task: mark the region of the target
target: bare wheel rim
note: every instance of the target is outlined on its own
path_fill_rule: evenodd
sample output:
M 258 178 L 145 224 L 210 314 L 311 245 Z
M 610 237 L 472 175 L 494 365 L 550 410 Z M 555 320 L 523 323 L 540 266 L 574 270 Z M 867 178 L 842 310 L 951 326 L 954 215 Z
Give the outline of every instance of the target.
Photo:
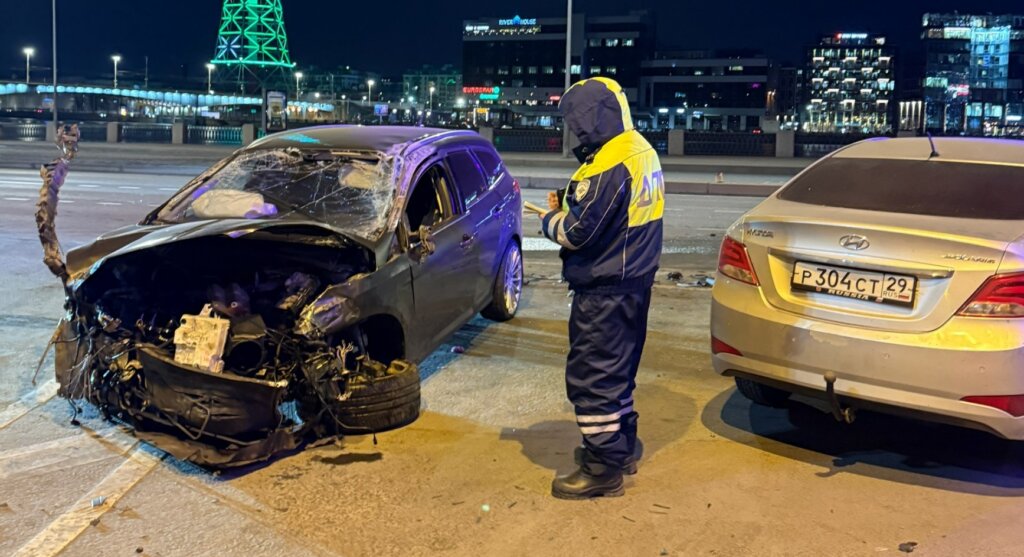
M 508 254 L 508 259 L 504 274 L 504 289 L 505 307 L 508 313 L 512 314 L 517 310 L 520 300 L 523 282 L 523 274 L 522 259 L 520 250 L 516 244 L 512 244 Z

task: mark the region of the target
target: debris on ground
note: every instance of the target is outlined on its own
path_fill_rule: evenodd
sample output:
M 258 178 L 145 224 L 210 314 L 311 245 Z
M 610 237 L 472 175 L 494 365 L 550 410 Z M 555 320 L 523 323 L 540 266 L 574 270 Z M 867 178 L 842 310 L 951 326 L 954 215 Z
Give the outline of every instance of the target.
M 481 511 L 485 513 L 489 512 L 490 510 L 490 505 L 488 504 L 483 504 L 481 507 Z
M 15 512 L 13 510 L 7 502 L 2 502 L 4 503 L 0 503 L 0 512 L 8 513 L 13 512 Z
M 143 547 L 140 546 L 135 549 L 135 553 L 140 554 L 144 552 L 144 551 Z
M 900 551 L 906 553 L 911 553 L 915 550 L 919 543 L 912 541 L 907 541 L 909 542 L 901 543 L 898 547 Z
M 671 507 L 663 505 L 656 503 L 655 503 L 651 505 L 653 506 L 662 509 L 667 510 L 671 510 Z
M 689 275 L 685 280 L 680 279 L 682 282 L 677 282 L 676 286 L 682 288 L 708 288 L 714 286 L 715 282 L 715 278 L 709 276 L 704 274 L 697 274 L 693 275 Z
M 456 354 L 464 354 L 466 351 L 465 347 L 458 345 L 451 347 L 450 352 Z
M 93 508 L 101 506 L 106 502 L 107 498 L 106 496 L 97 496 L 91 500 L 91 507 Z
M 633 519 L 625 515 L 622 515 L 622 518 L 630 522 L 634 523 L 637 522 Z
M 681 281 L 683 276 L 681 272 L 675 271 L 668 273 L 667 278 L 670 281 L 676 282 Z

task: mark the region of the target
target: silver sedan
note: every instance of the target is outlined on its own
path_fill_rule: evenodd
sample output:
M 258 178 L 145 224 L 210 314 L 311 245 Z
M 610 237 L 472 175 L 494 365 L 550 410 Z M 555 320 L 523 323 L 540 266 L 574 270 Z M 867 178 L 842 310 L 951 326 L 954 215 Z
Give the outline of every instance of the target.
M 837 419 L 851 421 L 857 408 L 869 408 L 982 429 L 1009 439 L 1024 438 L 1024 141 L 952 138 L 872 139 L 854 144 L 818 161 L 733 225 L 723 241 L 713 296 L 711 323 L 713 362 L 716 372 L 735 377 L 740 393 L 757 403 L 781 406 L 794 391 L 826 399 Z

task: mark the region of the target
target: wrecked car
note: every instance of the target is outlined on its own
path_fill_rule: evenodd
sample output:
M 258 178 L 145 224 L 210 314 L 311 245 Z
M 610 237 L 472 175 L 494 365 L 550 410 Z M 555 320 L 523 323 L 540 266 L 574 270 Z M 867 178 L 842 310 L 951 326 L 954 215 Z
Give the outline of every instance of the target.
M 67 254 L 65 284 L 67 313 L 55 335 L 56 373 L 62 397 L 91 402 L 108 418 L 131 426 L 135 435 L 180 458 L 215 468 L 259 461 L 317 438 L 384 431 L 412 423 L 420 412 L 419 363 L 478 312 L 496 321 L 512 319 L 518 309 L 523 283 L 521 240 L 522 202 L 518 186 L 491 145 L 474 132 L 422 128 L 326 126 L 270 135 L 220 162 L 190 182 L 140 222 L 109 233 Z

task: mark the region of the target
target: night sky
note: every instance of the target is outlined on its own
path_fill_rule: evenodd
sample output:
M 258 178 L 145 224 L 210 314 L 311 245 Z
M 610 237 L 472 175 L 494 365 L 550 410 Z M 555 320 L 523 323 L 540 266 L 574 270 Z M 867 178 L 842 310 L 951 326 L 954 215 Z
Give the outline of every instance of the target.
M 1023 0 L 830 0 L 812 3 L 805 0 L 738 0 L 726 1 L 642 0 L 631 2 L 608 0 L 575 0 L 575 11 L 601 15 L 621 13 L 628 8 L 653 10 L 658 17 L 659 43 L 678 48 L 758 48 L 779 61 L 800 62 L 802 48 L 816 40 L 819 34 L 840 31 L 888 34 L 891 44 L 910 49 L 918 47 L 921 16 L 925 11 L 958 11 L 972 13 L 1001 13 L 1024 12 Z M 292 58 L 301 67 L 350 65 L 356 68 L 393 74 L 425 64 L 461 63 L 461 21 L 468 17 L 554 17 L 564 13 L 564 3 L 550 0 L 486 1 L 481 0 L 401 1 L 283 0 Z M 184 63 L 189 76 L 205 75 L 203 64 L 212 57 L 221 8 L 219 0 L 58 0 L 61 74 L 94 76 L 111 72 L 110 54 L 117 52 L 123 55 L 122 70 L 141 72 L 145 54 L 149 56 L 151 75 L 182 76 Z M 0 67 L 3 80 L 23 71 L 22 46 L 34 45 L 43 65 L 50 59 L 50 0 L 0 0 Z

